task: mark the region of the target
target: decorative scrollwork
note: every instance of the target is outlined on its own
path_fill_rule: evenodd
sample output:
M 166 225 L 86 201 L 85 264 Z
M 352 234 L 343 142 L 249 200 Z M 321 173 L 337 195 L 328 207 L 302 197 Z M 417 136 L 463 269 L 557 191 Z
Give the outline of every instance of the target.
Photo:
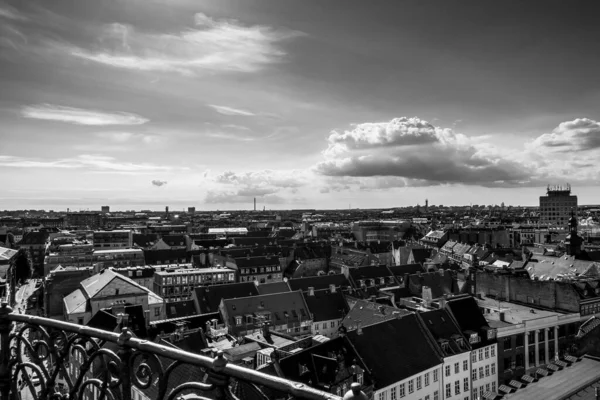
M 243 400 L 248 398 L 266 400 L 271 396 L 279 398 L 293 396 L 298 399 L 321 399 L 342 400 L 337 396 L 234 365 L 229 365 L 222 352 L 213 359 L 185 352 L 176 348 L 134 338 L 125 325 L 120 334 L 38 317 L 11 314 L 10 309 L 3 305 L 0 309 L 0 335 L 1 339 L 0 360 L 6 360 L 5 367 L 0 367 L 0 399 L 9 399 L 9 394 L 28 390 L 34 399 L 65 400 L 128 400 L 134 398 L 134 393 L 142 393 L 153 400 L 205 400 L 212 399 Z M 19 322 L 18 330 L 11 329 L 15 321 Z

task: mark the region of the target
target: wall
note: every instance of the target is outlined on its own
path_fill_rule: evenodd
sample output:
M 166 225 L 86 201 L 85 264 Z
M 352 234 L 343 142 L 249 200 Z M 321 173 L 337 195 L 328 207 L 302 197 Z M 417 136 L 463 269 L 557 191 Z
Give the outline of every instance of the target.
M 498 385 L 497 356 L 497 345 L 495 342 L 494 344 L 480 348 L 471 352 L 472 378 L 476 375 L 477 379 L 472 379 L 472 399 L 474 396 L 476 390 L 480 398 L 487 391 L 497 392 Z
M 467 352 L 444 358 L 444 365 L 442 371 L 442 389 L 443 399 L 456 398 L 463 400 L 467 398 L 471 399 L 471 364 L 470 360 L 471 354 L 468 350 Z M 451 393 L 450 398 L 446 396 L 446 384 L 450 384 Z M 459 382 L 459 392 L 456 394 L 455 387 L 456 382 Z M 446 367 L 449 367 L 450 376 L 446 376 Z M 458 373 L 455 369 L 455 364 L 458 364 Z M 467 382 L 466 391 L 465 388 L 465 378 Z
M 325 321 L 317 322 L 313 322 L 311 329 L 313 336 L 318 334 L 332 338 L 337 336 L 339 327 L 341 323 L 341 319 L 336 319 L 334 320 Z M 325 326 L 325 328 L 322 327 Z
M 394 384 L 374 391 L 373 400 L 390 400 L 407 398 L 410 399 L 421 399 L 427 396 L 432 400 L 435 399 L 435 392 L 437 392 L 440 400 L 443 398 L 442 387 L 442 363 L 440 365 L 407 378 Z M 417 382 L 420 377 L 421 388 L 417 389 Z M 408 390 L 412 385 L 413 391 Z M 437 374 L 437 380 L 433 379 Z M 395 395 L 390 392 L 394 391 Z M 427 381 L 430 384 L 426 385 Z M 425 377 L 427 374 L 428 378 Z

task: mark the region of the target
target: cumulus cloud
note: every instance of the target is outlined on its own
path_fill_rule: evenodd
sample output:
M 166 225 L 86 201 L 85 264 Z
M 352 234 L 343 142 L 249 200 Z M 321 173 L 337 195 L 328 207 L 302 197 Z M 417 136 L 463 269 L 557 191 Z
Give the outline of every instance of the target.
M 295 188 L 303 186 L 306 182 L 303 171 L 283 171 L 264 170 L 260 171 L 253 171 L 241 173 L 237 173 L 232 171 L 227 171 L 215 177 L 215 181 L 218 183 L 230 185 L 240 185 L 256 187 L 257 186 L 269 186 L 281 188 Z
M 122 112 L 116 112 L 110 113 L 101 111 L 53 105 L 49 104 L 40 104 L 34 105 L 26 106 L 21 109 L 21 115 L 26 118 L 54 121 L 83 125 L 93 125 L 97 126 L 108 125 L 140 125 L 149 121 L 148 119 L 132 113 Z
M 503 186 L 518 185 L 529 178 L 529 173 L 525 170 L 524 165 L 508 159 L 486 147 L 472 141 L 465 135 L 455 133 L 451 129 L 436 127 L 422 119 L 402 117 L 383 123 L 369 123 L 355 125 L 353 129 L 342 133 L 332 132 L 328 139 L 329 146 L 323 153 L 326 160 L 317 164 L 315 169 L 318 173 L 326 176 L 367 177 L 398 177 L 406 180 L 396 180 L 395 184 L 405 185 L 414 182 L 435 185 L 445 183 L 462 183 L 489 186 Z
M 152 180 L 151 183 L 155 186 L 160 187 L 167 184 L 169 182 L 165 181 L 157 180 Z
M 100 34 L 99 45 L 91 50 L 63 44 L 53 44 L 58 49 L 79 58 L 119 68 L 147 71 L 166 71 L 189 74 L 204 70 L 216 72 L 228 71 L 241 72 L 254 72 L 269 64 L 280 62 L 287 54 L 279 47 L 282 41 L 304 35 L 300 32 L 257 25 L 246 26 L 235 20 L 217 20 L 199 12 L 194 18 L 195 26 L 178 32 L 164 33 L 152 33 L 139 31 L 128 25 L 118 24 L 110 24 L 105 26 Z
M 600 124 L 596 121 L 586 118 L 579 118 L 574 120 L 561 123 L 551 133 L 543 134 L 530 143 L 529 147 L 535 149 L 546 148 L 547 150 L 564 152 L 575 151 L 583 151 L 596 150 L 600 148 Z

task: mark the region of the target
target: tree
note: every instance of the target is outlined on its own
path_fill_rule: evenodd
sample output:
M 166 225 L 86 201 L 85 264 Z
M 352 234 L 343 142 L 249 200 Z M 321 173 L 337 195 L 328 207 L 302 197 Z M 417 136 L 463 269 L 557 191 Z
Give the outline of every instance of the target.
M 27 256 L 26 252 L 21 250 L 18 254 L 14 264 L 15 278 L 16 282 L 22 283 L 26 280 L 30 278 L 32 274 L 32 269 L 29 257 Z

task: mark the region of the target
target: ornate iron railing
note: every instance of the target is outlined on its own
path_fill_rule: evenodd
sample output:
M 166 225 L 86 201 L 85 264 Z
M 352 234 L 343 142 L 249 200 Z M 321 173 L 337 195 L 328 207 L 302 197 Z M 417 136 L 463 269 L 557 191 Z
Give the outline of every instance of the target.
M 3 303 L 0 308 L 0 400 L 33 398 L 59 400 L 67 399 L 136 400 L 140 398 L 154 400 L 204 400 L 215 399 L 244 400 L 252 398 L 268 400 L 279 399 L 343 400 L 341 397 L 315 389 L 306 385 L 259 372 L 248 368 L 228 363 L 221 351 L 214 359 L 152 342 L 134 338 L 125 323 L 120 334 L 61 321 L 34 316 L 13 313 L 7 304 Z M 356 382 L 343 399 L 367 399 Z M 187 376 L 177 378 L 176 371 L 185 371 Z

